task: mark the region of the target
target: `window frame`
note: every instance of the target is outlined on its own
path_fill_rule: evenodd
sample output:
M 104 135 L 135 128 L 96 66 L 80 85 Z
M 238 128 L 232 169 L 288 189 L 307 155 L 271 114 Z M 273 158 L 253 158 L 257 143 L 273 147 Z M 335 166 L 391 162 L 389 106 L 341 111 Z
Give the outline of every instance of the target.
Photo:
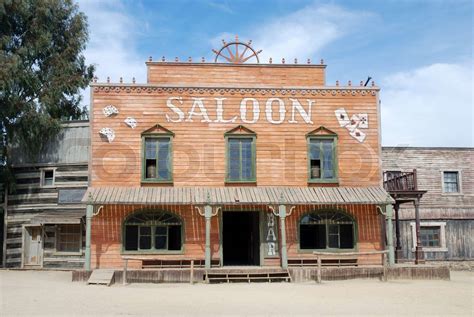
M 83 253 L 83 225 L 81 224 L 56 224 L 55 227 L 55 243 L 54 254 L 57 255 L 82 255 Z M 79 226 L 79 251 L 63 251 L 58 249 L 59 243 L 60 231 L 60 227 L 65 226 L 72 226 L 75 225 Z
M 297 225 L 297 247 L 298 253 L 328 252 L 335 253 L 353 252 L 357 252 L 359 247 L 358 242 L 358 225 L 355 217 L 350 214 L 344 210 L 336 209 L 323 209 L 319 210 L 314 210 L 303 214 L 299 217 Z M 343 248 L 345 249 L 337 248 L 328 248 L 329 242 L 329 232 L 328 228 L 329 224 L 324 224 L 326 229 L 326 248 L 322 249 L 301 249 L 301 222 L 304 217 L 311 214 L 327 213 L 328 212 L 341 213 L 348 217 L 352 220 L 353 228 L 353 248 Z M 340 239 L 340 228 L 339 230 L 339 241 Z
M 172 184 L 173 182 L 173 144 L 172 140 L 174 135 L 173 133 L 143 133 L 141 137 L 142 137 L 141 165 L 141 183 L 151 183 Z M 150 178 L 146 178 L 146 139 L 169 139 L 169 179 Z M 157 169 L 157 176 L 158 174 L 158 163 L 156 167 Z M 158 154 L 156 160 L 158 162 Z M 157 151 L 160 149 L 157 147 Z
M 307 176 L 309 184 L 325 184 L 323 183 L 335 184 L 339 183 L 338 176 L 339 178 L 338 169 L 338 158 L 337 154 L 338 140 L 338 136 L 334 134 L 335 135 L 314 135 L 308 134 L 306 138 L 307 138 Z M 333 140 L 333 167 L 334 177 L 329 179 L 329 178 L 324 179 L 322 178 L 312 178 L 311 175 L 311 142 L 313 140 Z M 320 171 L 322 172 L 322 167 Z M 321 168 L 323 164 L 322 162 Z
M 438 247 L 428 247 L 422 246 L 423 251 L 430 252 L 447 252 L 448 250 L 446 240 L 446 222 L 422 222 L 424 221 L 420 222 L 420 228 L 423 227 L 440 227 L 440 246 Z M 416 232 L 416 223 L 414 222 L 410 222 L 411 229 L 412 233 L 412 246 L 411 251 L 414 252 L 416 251 L 416 243 L 417 239 Z
M 185 224 L 183 218 L 179 215 L 170 211 L 166 211 L 150 209 L 143 209 L 131 213 L 123 220 L 121 233 L 122 233 L 120 241 L 121 245 L 121 254 L 127 255 L 140 254 L 151 254 L 155 255 L 162 254 L 185 254 Z M 147 212 L 154 213 L 162 213 L 171 215 L 179 219 L 181 223 L 181 247 L 179 250 L 155 249 L 155 231 L 156 227 L 167 227 L 167 239 L 166 244 L 168 249 L 169 245 L 169 225 L 164 224 L 142 225 L 134 225 L 140 228 L 141 227 L 151 227 L 151 249 L 140 249 L 140 229 L 138 229 L 137 240 L 137 250 L 126 250 L 125 247 L 126 238 L 125 236 L 126 228 L 126 224 L 128 220 L 138 214 Z
M 462 188 L 462 179 L 461 170 L 451 169 L 447 169 L 449 170 L 442 170 L 441 173 L 441 179 L 442 191 L 442 195 L 463 195 Z M 444 176 L 446 172 L 453 172 L 457 173 L 458 191 L 456 192 L 447 192 L 446 190 Z
M 226 145 L 225 150 L 225 159 L 226 163 L 225 180 L 226 183 L 231 183 L 235 184 L 242 183 L 256 183 L 257 176 L 256 151 L 256 134 L 252 133 L 243 134 L 239 134 L 225 133 L 225 141 Z M 230 169 L 229 171 L 230 166 L 229 162 L 230 158 L 229 147 L 229 139 L 252 139 L 251 152 L 252 150 L 252 161 L 251 165 L 252 171 L 252 178 L 244 180 L 240 179 L 230 179 Z M 242 169 L 242 165 L 240 163 L 240 169 Z
M 55 177 L 56 179 L 56 169 L 58 168 L 52 167 L 43 167 L 45 168 L 40 168 L 40 187 L 43 188 L 55 188 L 56 186 Z M 49 171 L 51 171 L 53 172 L 52 183 L 51 185 L 45 185 L 45 178 L 46 180 L 45 173 Z

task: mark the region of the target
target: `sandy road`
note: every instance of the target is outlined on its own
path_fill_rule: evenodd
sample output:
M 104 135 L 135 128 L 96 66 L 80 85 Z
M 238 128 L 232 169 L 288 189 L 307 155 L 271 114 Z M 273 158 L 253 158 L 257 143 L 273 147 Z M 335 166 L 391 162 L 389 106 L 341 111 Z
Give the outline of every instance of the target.
M 325 282 L 319 285 L 313 283 L 295 284 L 278 283 L 274 284 L 222 284 L 218 285 L 160 284 L 134 284 L 126 286 L 116 285 L 111 287 L 86 285 L 82 283 L 70 283 L 71 274 L 67 272 L 27 271 L 0 271 L 0 315 L 5 316 L 23 315 L 62 316 L 80 315 L 95 316 L 134 315 L 148 315 L 165 316 L 169 315 L 198 316 L 232 315 L 237 316 L 284 316 L 353 315 L 366 316 L 370 315 L 447 316 L 455 315 L 474 316 L 473 290 L 474 284 L 474 274 L 467 272 L 452 272 L 452 281 L 391 281 L 384 283 L 377 280 L 357 280 Z

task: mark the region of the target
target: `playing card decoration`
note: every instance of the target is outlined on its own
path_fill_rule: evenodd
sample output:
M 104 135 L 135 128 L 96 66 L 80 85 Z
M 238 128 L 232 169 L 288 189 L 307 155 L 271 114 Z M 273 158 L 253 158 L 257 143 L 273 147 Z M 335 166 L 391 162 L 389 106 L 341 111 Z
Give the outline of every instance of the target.
M 349 132 L 349 134 L 359 142 L 361 143 L 366 139 L 366 134 L 360 129 L 366 129 L 369 127 L 368 122 L 368 114 L 354 114 L 349 118 L 348 114 L 344 108 L 340 108 L 335 111 L 335 115 L 341 127 L 345 127 Z
M 112 116 L 114 114 L 118 114 L 119 112 L 117 108 L 115 106 L 111 105 L 107 105 L 103 110 L 104 115 L 108 117 Z
M 127 125 L 133 129 L 137 126 L 137 120 L 132 117 L 127 117 L 124 121 Z
M 103 128 L 98 132 L 101 134 L 106 137 L 109 143 L 110 143 L 114 140 L 115 136 L 114 130 L 110 128 Z

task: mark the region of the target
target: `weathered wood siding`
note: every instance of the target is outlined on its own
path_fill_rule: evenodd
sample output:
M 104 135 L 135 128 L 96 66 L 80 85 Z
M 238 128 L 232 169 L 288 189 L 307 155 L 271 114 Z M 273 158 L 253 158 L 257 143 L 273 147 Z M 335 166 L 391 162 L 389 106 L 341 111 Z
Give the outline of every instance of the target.
M 262 83 L 253 83 L 249 89 L 229 88 L 236 85 L 234 72 L 223 72 L 216 82 L 215 88 L 195 87 L 213 78 L 202 75 L 199 70 L 208 66 L 165 63 L 156 69 L 168 68 L 170 73 L 180 78 L 180 84 L 171 86 L 168 82 L 156 79 L 153 84 L 139 85 L 96 83 L 92 85 L 92 108 L 91 139 L 92 145 L 91 186 L 141 186 L 141 133 L 158 124 L 175 133 L 172 143 L 173 149 L 173 186 L 225 186 L 226 158 L 224 133 L 241 124 L 256 132 L 256 177 L 258 186 L 276 185 L 281 186 L 308 186 L 307 143 L 306 134 L 322 125 L 338 134 L 338 142 L 339 186 L 380 186 L 380 161 L 378 87 L 327 87 L 315 82 L 311 88 L 305 88 L 306 83 L 288 75 L 287 82 L 280 79 L 270 83 L 275 88 L 266 88 Z M 360 143 L 350 135 L 347 129 L 339 125 L 334 111 L 343 107 L 351 118 L 352 114 L 367 113 L 369 128 L 362 131 L 367 135 L 365 141 Z M 280 124 L 268 123 L 264 106 L 269 98 L 280 98 L 285 104 L 285 120 Z M 240 120 L 240 106 L 242 98 L 255 98 L 259 104 L 259 120 L 255 123 L 245 123 Z M 292 73 L 294 67 L 239 66 L 237 71 L 247 77 L 249 72 L 260 78 L 259 72 L 266 70 L 269 77 L 281 78 L 281 71 Z M 307 111 L 309 100 L 313 100 L 311 119 L 313 123 L 306 123 L 296 110 L 294 118 L 298 123 L 288 123 L 292 118 L 292 99 L 297 99 Z M 201 98 L 211 122 L 203 122 L 203 116 L 194 115 L 190 122 L 188 113 L 193 105 L 193 98 Z M 176 120 L 177 115 L 166 106 L 169 97 L 182 97 L 182 104 L 176 100 L 172 101 L 185 113 L 185 122 L 167 122 L 166 115 Z M 234 123 L 217 123 L 216 98 L 223 98 L 224 119 L 239 116 Z M 115 139 L 110 143 L 98 133 L 103 127 L 115 130 Z M 114 105 L 120 113 L 108 117 L 102 112 L 106 105 Z M 295 72 L 302 76 L 316 69 L 311 67 L 298 67 Z M 129 116 L 137 120 L 137 127 L 132 129 L 123 122 Z M 247 119 L 253 118 L 251 102 L 248 103 Z M 278 119 L 277 104 L 272 106 L 274 119 Z M 198 75 L 191 82 L 186 79 L 190 73 Z M 286 84 L 297 88 L 283 88 Z M 157 70 L 152 74 L 162 74 Z
M 123 268 L 124 264 L 123 256 L 136 256 L 167 260 L 186 259 L 203 260 L 205 255 L 205 220 L 193 206 L 168 206 L 130 205 L 104 205 L 99 214 L 93 218 L 92 225 L 91 268 Z M 123 222 L 127 216 L 142 209 L 151 209 L 172 212 L 182 218 L 184 227 L 183 252 L 178 254 L 152 254 L 148 252 L 138 253 L 124 253 L 122 248 Z M 299 206 L 287 220 L 287 238 L 288 256 L 293 259 L 300 258 L 314 258 L 313 253 L 299 250 L 299 221 L 304 214 L 323 208 L 336 207 L 352 215 L 355 219 L 357 224 L 356 249 L 361 252 L 383 250 L 380 217 L 377 213 L 375 206 L 369 205 L 340 205 L 338 206 Z M 220 260 L 221 255 L 220 244 L 220 215 L 212 218 L 211 225 L 211 255 L 213 260 Z M 259 211 L 269 212 L 265 206 L 250 205 L 241 207 L 223 206 L 224 212 L 240 210 Z M 381 264 L 381 259 L 380 255 L 359 257 L 358 264 Z M 141 260 L 129 260 L 129 268 L 141 269 Z M 274 259 L 265 259 L 263 265 L 280 265 L 279 257 Z M 279 240 L 281 238 L 278 231 Z
M 447 251 L 425 252 L 426 260 L 474 260 L 474 171 L 473 166 L 474 148 L 435 148 L 383 147 L 382 152 L 382 167 L 384 171 L 408 171 L 417 170 L 418 189 L 427 191 L 420 202 L 420 212 L 421 224 L 428 222 L 446 222 L 446 243 Z M 415 211 L 412 203 L 401 204 L 400 214 L 401 224 L 400 228 L 402 249 L 404 258 L 409 259 L 414 259 L 412 230 L 410 223 L 415 222 Z M 443 193 L 442 171 L 458 171 L 460 175 L 461 193 Z
M 425 248 L 424 255 L 426 260 L 451 261 L 470 260 L 474 260 L 474 219 L 460 219 L 456 220 L 448 219 L 441 219 L 438 221 L 446 223 L 445 232 L 447 251 L 431 252 Z M 413 242 L 412 225 L 413 221 L 402 220 L 400 224 L 400 229 L 402 250 L 404 259 L 413 260 L 415 259 L 415 255 L 413 251 Z M 425 221 L 421 221 L 422 226 Z
M 270 86 L 274 87 L 295 86 L 323 86 L 325 83 L 325 65 L 302 65 L 260 64 L 256 65 L 246 64 L 241 65 L 222 63 L 177 63 L 147 62 L 148 78 L 148 83 L 156 84 L 185 86 L 206 85 L 211 85 L 220 87 L 225 86 L 233 86 L 251 88 L 259 86 Z
M 30 224 L 32 218 L 46 212 L 56 211 L 73 212 L 85 212 L 85 206 L 81 204 L 58 204 L 58 194 L 60 189 L 67 189 L 71 188 L 86 189 L 88 184 L 88 161 L 89 127 L 88 122 L 64 124 L 62 130 L 57 138 L 48 142 L 45 151 L 40 154 L 38 158 L 29 158 L 24 152 L 22 157 L 15 157 L 14 171 L 16 179 L 16 190 L 8 194 L 8 200 L 6 222 L 6 267 L 20 267 L 23 249 L 23 225 Z M 71 255 L 56 255 L 55 250 L 55 226 L 45 224 L 44 228 L 43 245 L 44 249 L 43 260 L 43 267 L 72 267 L 79 268 L 83 267 L 83 254 Z M 56 169 L 54 187 L 42 187 L 40 183 L 41 175 L 41 169 L 46 167 Z M 17 149 L 15 153 L 20 156 L 21 151 Z

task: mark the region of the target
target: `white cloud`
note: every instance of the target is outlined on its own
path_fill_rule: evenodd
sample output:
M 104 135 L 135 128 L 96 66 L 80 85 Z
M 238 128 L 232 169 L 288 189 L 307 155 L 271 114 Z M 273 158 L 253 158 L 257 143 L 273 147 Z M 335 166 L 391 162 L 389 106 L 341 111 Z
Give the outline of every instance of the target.
M 310 5 L 284 16 L 273 19 L 262 25 L 257 25 L 254 27 L 255 33 L 246 34 L 242 34 L 241 39 L 253 39 L 254 43 L 257 43 L 256 48 L 263 50 L 259 57 L 266 63 L 271 56 L 276 64 L 280 62 L 281 58 L 285 58 L 288 63 L 292 63 L 294 58 L 298 58 L 300 63 L 311 57 L 320 56 L 321 49 L 337 39 L 351 32 L 360 24 L 373 14 L 360 11 L 349 11 L 339 6 L 330 4 L 324 5 L 314 3 Z M 214 47 L 221 47 L 220 39 L 224 39 L 229 41 L 235 37 L 228 32 L 224 32 L 210 40 Z
M 107 76 L 110 76 L 112 82 L 119 82 L 119 78 L 123 76 L 124 82 L 131 82 L 134 76 L 138 82 L 146 82 L 146 68 L 145 63 L 146 57 L 141 56 L 136 49 L 134 39 L 140 27 L 133 17 L 129 15 L 121 1 L 115 0 L 100 1 L 90 0 L 81 0 L 79 3 L 80 10 L 85 13 L 88 18 L 89 30 L 89 40 L 84 54 L 86 58 L 87 64 L 96 64 L 96 74 L 99 78 L 99 82 L 105 82 Z M 89 102 L 89 88 L 83 94 L 85 103 Z
M 384 78 L 381 85 L 382 113 L 382 145 L 397 145 L 401 144 L 413 146 L 473 146 L 473 98 L 472 61 L 461 64 L 445 64 L 439 63 L 415 69 L 411 71 L 395 73 Z

